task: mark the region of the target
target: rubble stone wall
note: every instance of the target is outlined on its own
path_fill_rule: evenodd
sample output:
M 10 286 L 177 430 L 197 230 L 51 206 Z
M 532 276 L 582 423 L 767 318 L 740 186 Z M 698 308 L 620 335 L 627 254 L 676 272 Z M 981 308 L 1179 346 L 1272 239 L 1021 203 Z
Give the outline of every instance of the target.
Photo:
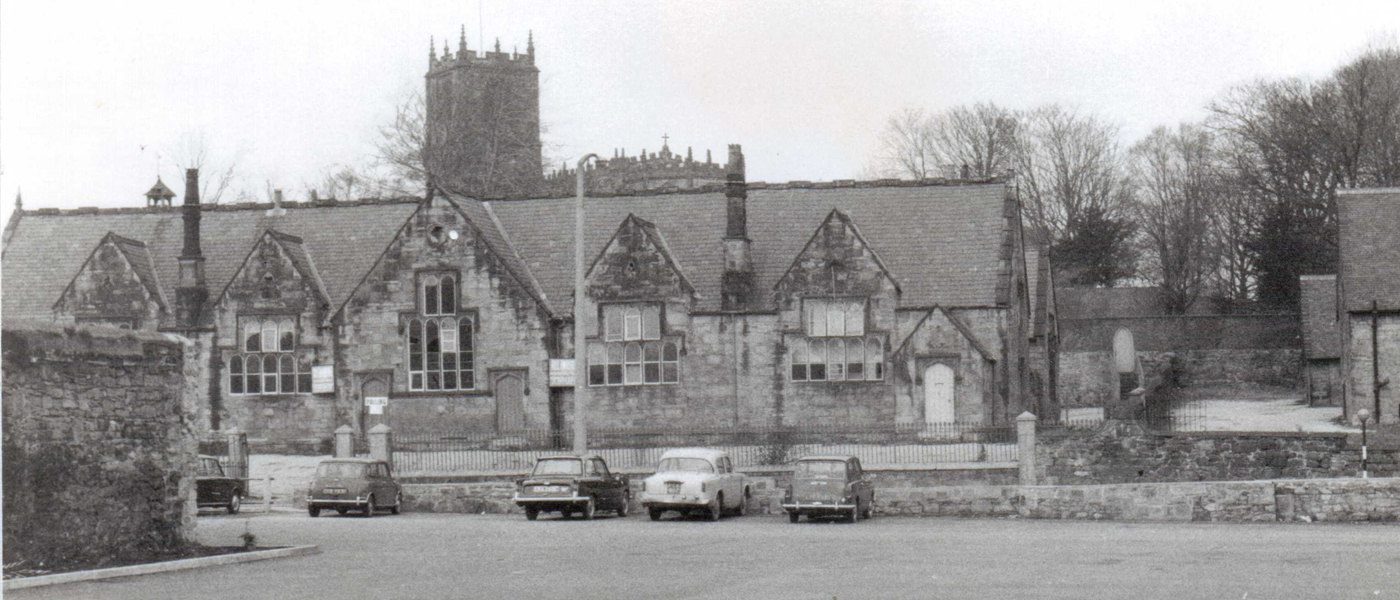
M 191 537 L 195 524 L 196 417 L 184 407 L 183 342 L 173 336 L 103 327 L 68 327 L 8 324 L 3 333 L 4 552 L 6 564 L 16 561 L 116 559 L 127 553 L 176 545 Z

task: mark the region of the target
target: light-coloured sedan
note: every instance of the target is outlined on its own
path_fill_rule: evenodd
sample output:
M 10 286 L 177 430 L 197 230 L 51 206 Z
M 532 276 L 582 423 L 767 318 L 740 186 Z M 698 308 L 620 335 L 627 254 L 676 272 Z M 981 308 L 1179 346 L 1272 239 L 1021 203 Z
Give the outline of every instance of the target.
M 700 448 L 671 449 L 663 453 L 655 474 L 644 480 L 640 500 L 647 509 L 652 520 L 659 520 L 665 511 L 674 510 L 686 515 L 703 514 L 711 520 L 718 520 L 725 511 L 742 517 L 747 511 L 747 501 L 751 494 L 750 483 L 745 475 L 735 470 L 727 454 L 718 450 Z

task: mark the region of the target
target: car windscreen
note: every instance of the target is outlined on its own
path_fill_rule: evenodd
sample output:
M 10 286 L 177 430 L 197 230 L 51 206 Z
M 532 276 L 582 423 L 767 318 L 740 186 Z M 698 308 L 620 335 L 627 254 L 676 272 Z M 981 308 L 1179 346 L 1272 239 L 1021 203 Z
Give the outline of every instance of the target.
M 536 476 L 571 475 L 581 475 L 581 461 L 577 459 L 545 459 L 537 462 L 532 474 Z
M 365 469 L 367 465 L 359 463 L 345 463 L 327 462 L 319 465 L 315 476 L 320 477 L 355 478 L 363 476 Z
M 799 461 L 796 466 L 794 476 L 840 477 L 844 477 L 846 470 L 846 464 L 842 461 Z
M 660 462 L 657 468 L 658 472 L 668 471 L 673 472 L 677 471 L 710 473 L 714 472 L 713 466 L 708 460 L 700 458 L 673 457 L 664 459 Z

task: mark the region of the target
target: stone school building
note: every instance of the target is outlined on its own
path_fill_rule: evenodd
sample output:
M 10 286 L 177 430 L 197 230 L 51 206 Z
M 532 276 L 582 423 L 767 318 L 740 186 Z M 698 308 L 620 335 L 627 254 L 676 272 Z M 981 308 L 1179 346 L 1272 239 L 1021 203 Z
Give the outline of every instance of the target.
M 587 360 L 590 428 L 768 427 L 778 425 L 877 427 L 915 423 L 1007 424 L 1023 410 L 1038 412 L 1037 399 L 1026 393 L 1028 348 L 1035 321 L 1015 188 L 998 179 L 767 184 L 745 182 L 742 153 L 733 146 L 726 184 L 691 192 L 587 198 L 585 311 L 577 322 L 572 313 L 572 197 L 483 201 L 438 193 L 415 199 L 200 205 L 196 172 L 190 171 L 182 203 L 159 181 L 136 206 L 112 209 L 17 209 L 4 231 L 3 318 L 175 332 L 188 338 L 186 374 L 200 382 L 199 425 L 207 433 L 239 427 L 266 446 L 322 445 L 344 424 L 361 431 L 386 421 L 401 435 L 569 429 L 572 417 L 572 357 Z M 586 328 L 587 347 L 576 353 L 571 336 L 574 324 Z

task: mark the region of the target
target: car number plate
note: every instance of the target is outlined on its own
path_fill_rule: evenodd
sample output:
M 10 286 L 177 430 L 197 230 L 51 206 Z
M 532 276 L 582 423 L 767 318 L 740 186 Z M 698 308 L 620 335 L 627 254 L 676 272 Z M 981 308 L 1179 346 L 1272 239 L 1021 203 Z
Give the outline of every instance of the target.
M 670 494 L 679 494 L 681 490 L 681 484 L 679 483 L 668 482 L 666 485 L 667 493 Z
M 329 494 L 342 494 L 347 492 L 346 488 L 324 488 L 322 492 Z
M 570 489 L 568 486 L 560 485 L 547 485 L 545 486 L 532 486 L 532 491 L 539 493 L 555 493 L 566 492 Z

